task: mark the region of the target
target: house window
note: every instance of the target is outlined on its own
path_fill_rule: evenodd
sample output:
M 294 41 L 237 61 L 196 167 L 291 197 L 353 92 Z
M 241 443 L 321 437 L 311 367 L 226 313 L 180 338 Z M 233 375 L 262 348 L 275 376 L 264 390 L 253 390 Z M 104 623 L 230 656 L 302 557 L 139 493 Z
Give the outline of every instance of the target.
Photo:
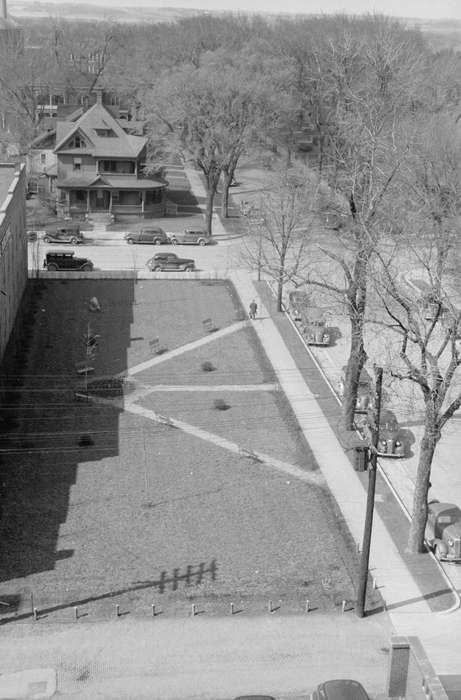
M 74 158 L 73 161 L 73 168 L 75 171 L 79 171 L 81 170 L 82 160 L 81 158 Z
M 118 190 L 113 190 L 112 193 L 112 198 L 113 202 L 119 202 L 120 196 L 120 194 Z
M 96 128 L 95 131 L 98 137 L 108 137 L 112 138 L 117 137 L 115 133 L 112 129 L 108 128 L 109 129 L 101 128 Z
M 82 202 L 86 201 L 87 198 L 86 191 L 82 190 L 76 190 L 75 193 L 75 197 L 78 202 Z
M 40 161 L 43 166 L 46 162 L 46 155 L 45 153 L 41 153 L 40 156 Z

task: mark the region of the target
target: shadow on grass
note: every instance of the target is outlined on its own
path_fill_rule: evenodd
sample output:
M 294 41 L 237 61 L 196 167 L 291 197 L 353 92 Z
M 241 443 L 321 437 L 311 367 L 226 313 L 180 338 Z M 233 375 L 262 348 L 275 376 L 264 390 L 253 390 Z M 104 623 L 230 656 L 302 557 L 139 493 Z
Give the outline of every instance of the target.
M 71 488 L 75 483 L 79 464 L 119 455 L 119 409 L 114 406 L 95 409 L 94 404 L 74 401 L 74 392 L 82 382 L 75 369 L 77 361 L 83 360 L 86 352 L 83 337 L 90 323 L 93 332 L 100 335 L 104 344 L 98 352 L 100 366 L 104 362 L 110 372 L 124 371 L 127 366 L 127 356 L 133 319 L 134 281 L 96 280 L 73 281 L 63 285 L 58 281 L 29 280 L 0 372 L 0 444 L 1 454 L 0 473 L 2 509 L 0 548 L 0 581 L 4 582 L 55 569 L 56 562 L 73 556 L 73 549 L 57 550 L 61 524 L 67 521 Z M 112 302 L 112 311 L 105 302 L 104 313 L 96 317 L 89 313 L 87 301 L 93 296 Z
M 71 608 L 86 605 L 95 602 L 113 598 L 136 591 L 155 588 L 159 594 L 165 593 L 170 585 L 173 592 L 177 591 L 181 582 L 188 586 L 200 586 L 208 577 L 212 582 L 216 581 L 218 566 L 215 558 L 207 566 L 203 561 L 197 566 L 187 565 L 185 573 L 181 574 L 181 568 L 175 568 L 170 576 L 167 571 L 162 571 L 158 579 L 133 582 L 133 585 L 111 591 L 98 595 L 81 598 L 77 600 L 43 608 L 37 610 L 39 617 L 45 617 L 52 613 Z M 1 625 L 29 619 L 35 617 L 32 608 L 31 611 L 10 617 L 0 619 Z M 0 611 L 5 613 L 5 609 Z

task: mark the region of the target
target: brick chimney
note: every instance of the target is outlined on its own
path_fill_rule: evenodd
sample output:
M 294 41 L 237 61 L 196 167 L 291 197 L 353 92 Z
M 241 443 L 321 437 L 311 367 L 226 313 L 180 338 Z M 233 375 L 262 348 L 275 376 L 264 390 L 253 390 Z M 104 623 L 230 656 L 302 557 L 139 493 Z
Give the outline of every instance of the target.
M 101 88 L 95 88 L 94 91 L 96 95 L 96 103 L 100 105 L 104 104 L 103 103 L 103 89 Z M 6 0 L 2 0 L 2 2 L 6 2 Z

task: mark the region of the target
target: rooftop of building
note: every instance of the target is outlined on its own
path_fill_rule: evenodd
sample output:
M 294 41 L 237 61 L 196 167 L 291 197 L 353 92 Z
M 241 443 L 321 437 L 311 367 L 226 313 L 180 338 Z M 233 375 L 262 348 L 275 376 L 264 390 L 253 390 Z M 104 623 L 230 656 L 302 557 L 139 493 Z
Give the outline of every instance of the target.
M 13 163 L 0 163 L 0 210 L 3 209 L 3 204 L 6 197 L 9 189 L 14 178 L 18 168 L 17 164 Z

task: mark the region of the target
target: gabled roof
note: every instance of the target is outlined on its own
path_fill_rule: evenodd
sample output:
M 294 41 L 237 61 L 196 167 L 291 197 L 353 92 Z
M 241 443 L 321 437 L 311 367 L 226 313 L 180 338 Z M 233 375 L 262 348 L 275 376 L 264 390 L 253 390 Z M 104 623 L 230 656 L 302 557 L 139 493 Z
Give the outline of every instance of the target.
M 30 143 L 30 149 L 41 149 L 54 147 L 54 144 L 56 140 L 56 129 L 51 129 L 41 133 L 33 139 Z
M 57 141 L 55 152 L 67 152 L 71 149 L 66 149 L 66 144 L 75 133 L 81 132 L 91 144 L 85 150 L 95 157 L 116 157 L 137 158 L 147 143 L 147 139 L 137 136 L 128 135 L 104 106 L 98 102 L 88 109 L 75 123 L 59 122 Z M 101 129 L 114 131 L 115 136 L 109 137 L 98 135 L 97 130 Z M 59 129 L 60 124 L 65 124 L 66 126 Z

